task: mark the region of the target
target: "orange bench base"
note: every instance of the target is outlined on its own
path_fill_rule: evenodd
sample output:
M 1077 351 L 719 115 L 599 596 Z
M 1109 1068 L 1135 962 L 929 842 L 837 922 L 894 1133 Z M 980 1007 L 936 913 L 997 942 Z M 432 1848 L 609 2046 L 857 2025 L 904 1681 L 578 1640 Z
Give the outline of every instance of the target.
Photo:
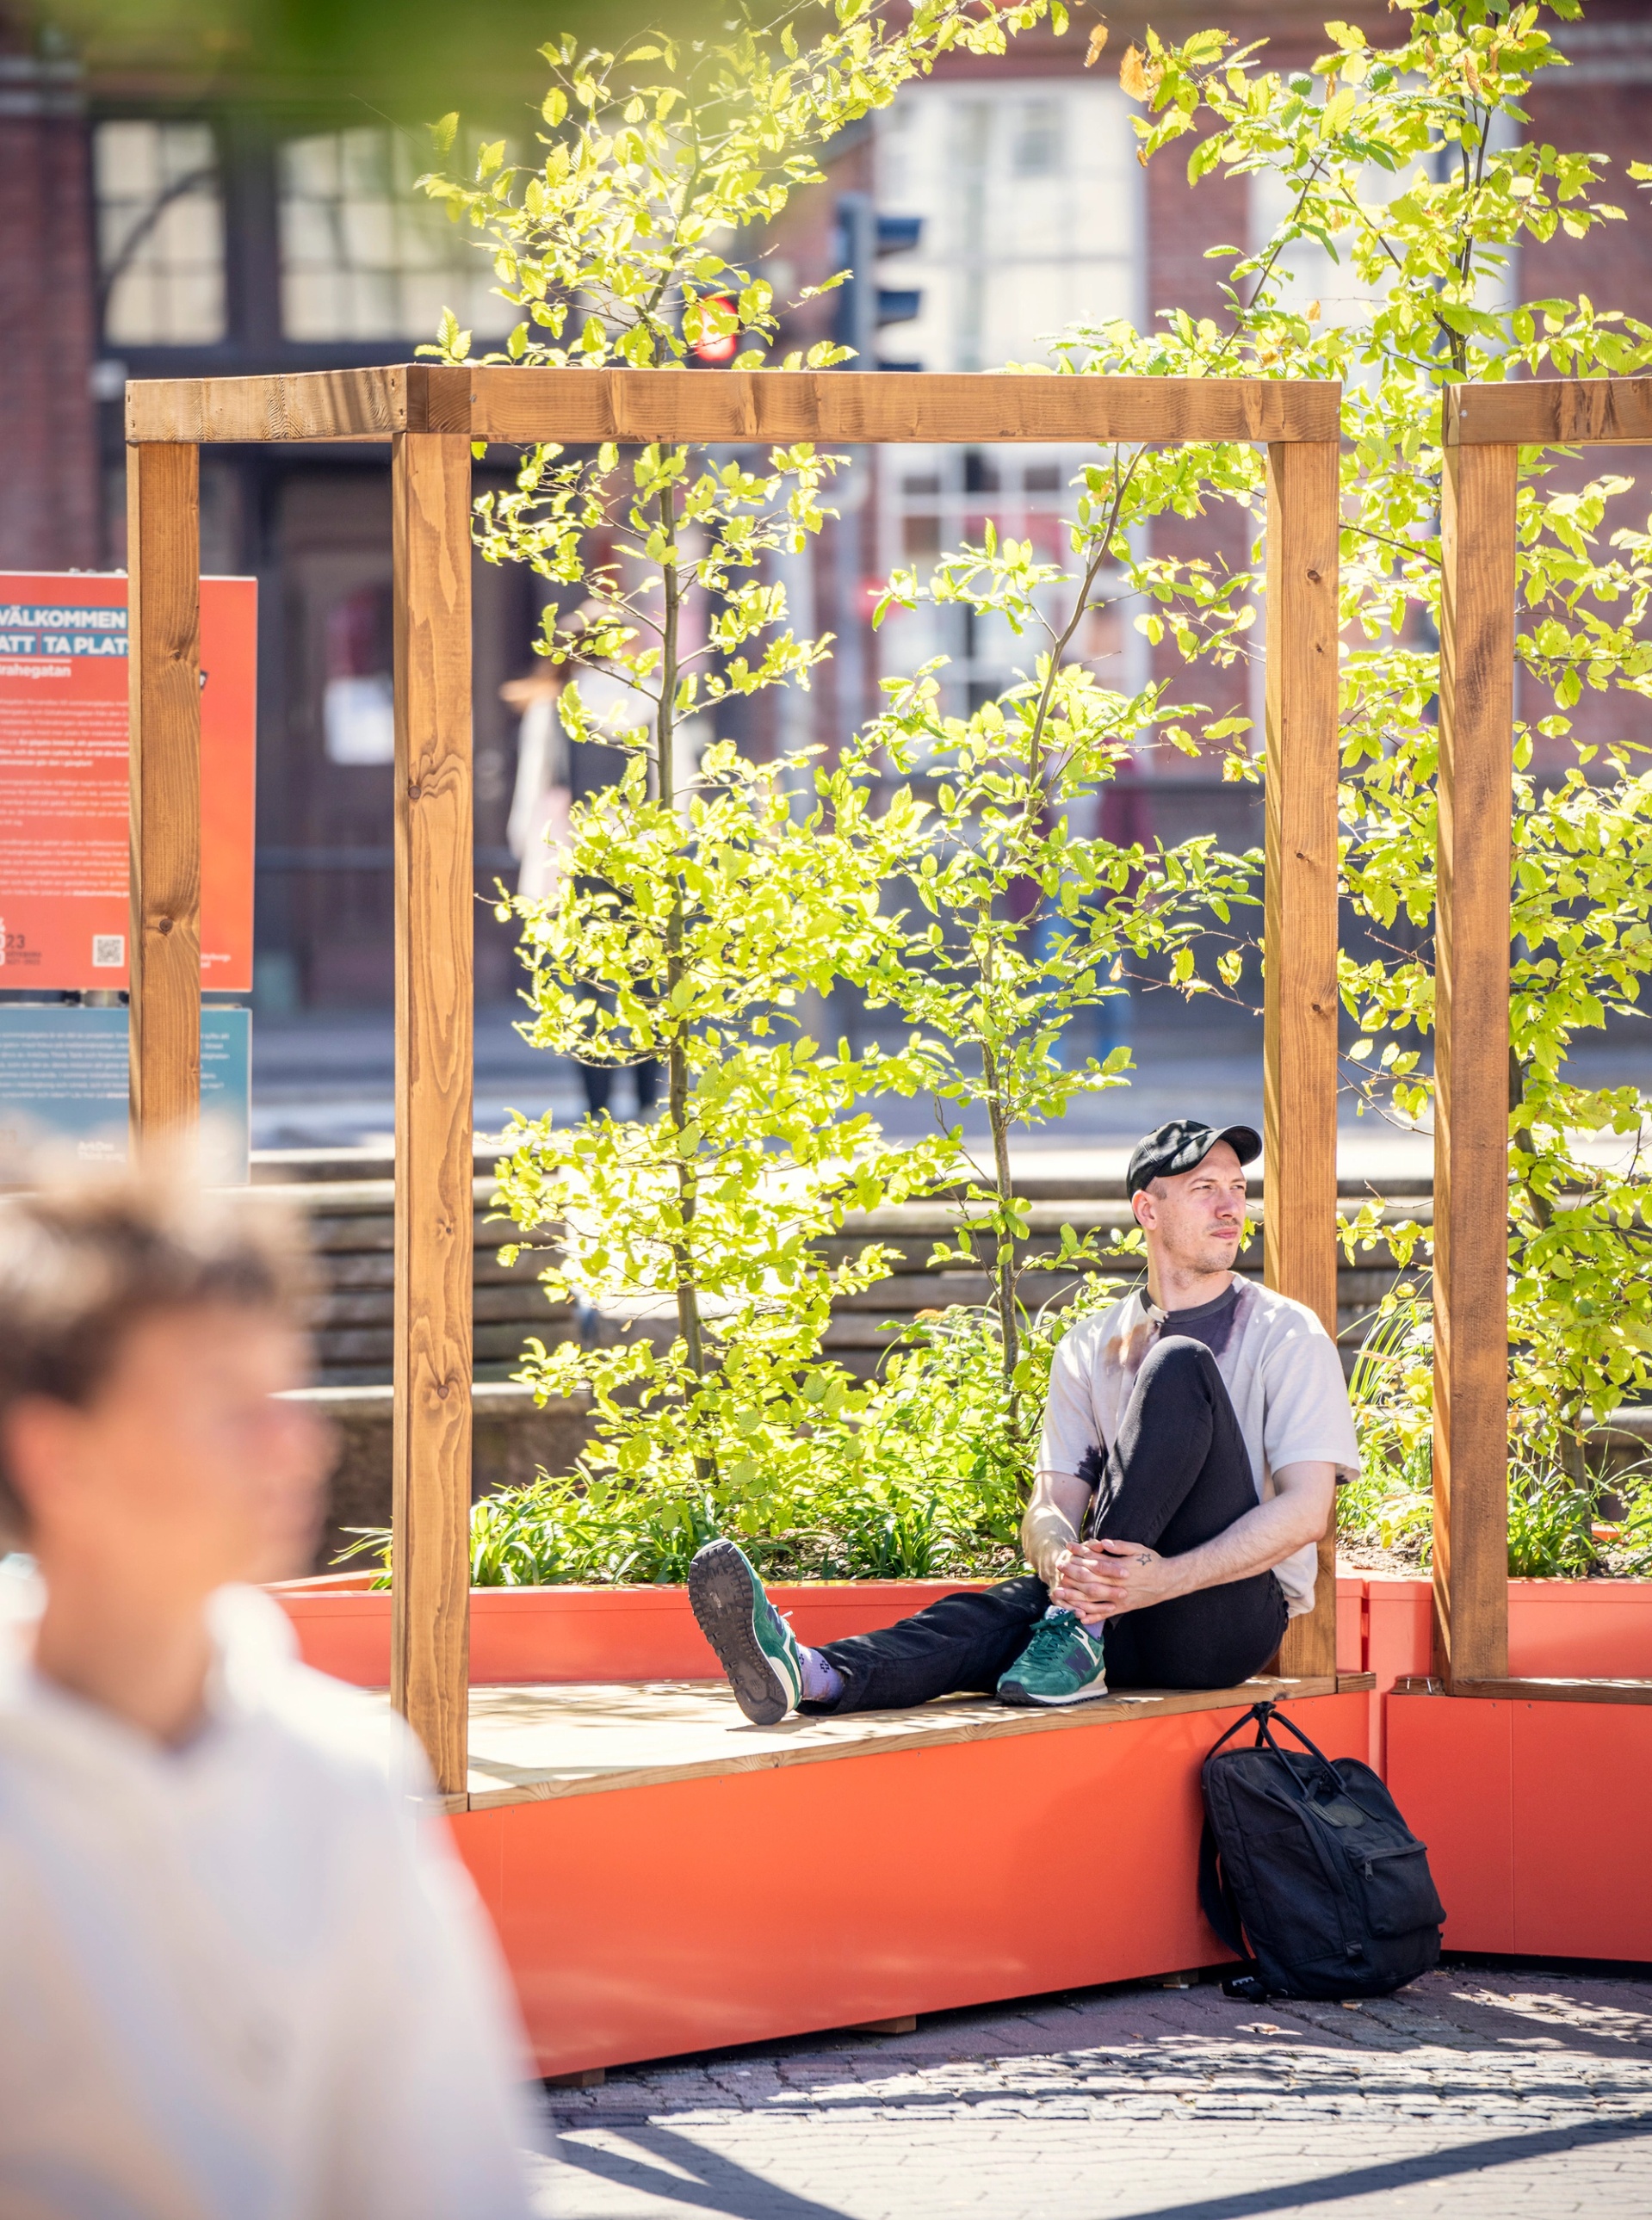
M 1443 1938 L 1447 1949 L 1537 1956 L 1652 1961 L 1652 1905 L 1645 1884 L 1652 1824 L 1652 1709 L 1613 1703 L 1481 1700 L 1393 1693 L 1386 1698 L 1388 1783 L 1413 1830 L 1428 1843 L 1432 1870 L 1449 1914 Z
M 449 1824 L 502 1939 L 540 2074 L 552 2075 L 1213 1964 L 1227 1956 L 1196 1907 L 1200 1764 L 1238 1707 L 1095 1723 L 1079 1732 L 1034 1732 L 515 1803 L 458 1813 Z M 1351 1693 L 1300 1699 L 1287 1708 L 1330 1755 L 1367 1755 L 1369 1699 Z

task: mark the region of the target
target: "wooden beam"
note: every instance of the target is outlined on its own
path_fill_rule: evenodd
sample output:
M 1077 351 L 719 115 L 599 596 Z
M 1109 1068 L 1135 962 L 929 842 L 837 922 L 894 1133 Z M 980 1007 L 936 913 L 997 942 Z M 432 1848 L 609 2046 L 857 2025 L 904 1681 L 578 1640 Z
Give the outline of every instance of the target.
M 127 439 L 131 442 L 215 443 L 388 440 L 399 431 L 469 432 L 471 372 L 430 364 L 277 376 L 131 382 L 126 389 Z
M 1033 441 L 1048 443 L 1332 440 L 1339 428 L 1340 387 L 1332 382 L 1061 377 L 1029 374 L 961 375 L 769 371 L 690 375 L 677 371 L 483 368 L 471 372 L 471 428 L 475 438 L 515 445 L 539 441 L 840 441 L 850 444 Z
M 1546 380 L 1449 386 L 1445 391 L 1443 434 L 1445 446 L 1642 444 L 1652 442 L 1652 377 L 1579 380 Z
M 1508 1072 L 1517 448 L 1505 445 L 1447 448 L 1443 477 L 1436 956 L 1434 1566 L 1436 1665 L 1449 1684 L 1507 1675 L 1507 1222 Z
M 1628 1680 L 1540 1678 L 1459 1679 L 1453 1681 L 1449 1692 L 1454 1697 L 1505 1701 L 1533 1701 L 1639 1706 L 1652 1706 L 1652 1681 Z
M 396 1158 L 392 1696 L 425 1744 L 441 1793 L 462 1793 L 466 1787 L 473 1210 L 472 851 L 470 446 L 467 435 L 406 432 L 393 445 L 396 753 Z
M 1337 1049 L 1339 475 L 1337 443 L 1332 439 L 1310 444 L 1271 444 L 1268 453 L 1264 1088 L 1264 1271 L 1267 1285 L 1312 1308 L 1334 1338 L 1337 1330 Z M 1334 1521 L 1321 1543 L 1314 1611 L 1291 1621 L 1280 1652 L 1280 1671 L 1296 1677 L 1336 1672 L 1336 1542 Z
M 200 751 L 198 453 L 192 445 L 135 446 L 128 451 L 128 669 L 130 826 L 128 958 L 131 1131 L 134 1160 L 166 1141 L 189 1140 L 198 1122 L 200 1042 Z
M 1025 373 L 961 375 L 769 371 L 693 375 L 676 371 L 598 371 L 413 365 L 254 377 L 133 382 L 127 389 L 127 436 L 131 442 L 273 442 L 386 440 L 402 431 L 452 432 L 512 445 L 543 440 L 842 441 L 849 444 L 1027 441 L 1049 443 L 1330 440 L 1337 435 L 1341 390 L 1335 382 L 1053 377 Z

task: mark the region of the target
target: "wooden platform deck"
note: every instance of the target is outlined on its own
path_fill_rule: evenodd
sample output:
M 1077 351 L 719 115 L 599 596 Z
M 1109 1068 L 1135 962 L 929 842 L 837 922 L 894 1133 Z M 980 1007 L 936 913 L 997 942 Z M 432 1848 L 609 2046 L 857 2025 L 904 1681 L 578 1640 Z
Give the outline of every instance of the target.
M 473 1685 L 470 1698 L 470 1766 L 466 1795 L 442 1799 L 445 1810 L 477 1812 L 526 1803 L 1031 1735 L 1072 1733 L 1200 1712 L 1228 1711 L 1264 1699 L 1316 1697 L 1369 1686 L 1368 1677 L 1342 1675 L 1337 1681 L 1256 1678 L 1234 1689 L 1191 1692 L 1122 1692 L 1092 1703 L 1057 1711 L 1016 1710 L 984 1697 L 948 1698 L 911 1709 L 832 1717 L 793 1716 L 767 1729 L 746 1721 L 723 1681 L 674 1680 L 645 1683 Z

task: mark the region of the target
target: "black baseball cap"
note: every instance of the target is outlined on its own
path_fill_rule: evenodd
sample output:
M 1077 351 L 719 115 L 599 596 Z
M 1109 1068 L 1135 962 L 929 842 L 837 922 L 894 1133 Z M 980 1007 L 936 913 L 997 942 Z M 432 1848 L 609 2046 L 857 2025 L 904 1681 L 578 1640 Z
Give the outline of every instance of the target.
M 1218 1129 L 1188 1119 L 1169 1121 L 1138 1144 L 1130 1158 L 1127 1174 L 1127 1195 L 1131 1197 L 1147 1188 L 1155 1178 L 1185 1174 L 1198 1166 L 1218 1144 L 1225 1142 L 1233 1148 L 1241 1164 L 1250 1163 L 1262 1153 L 1262 1142 L 1254 1129 L 1238 1124 Z

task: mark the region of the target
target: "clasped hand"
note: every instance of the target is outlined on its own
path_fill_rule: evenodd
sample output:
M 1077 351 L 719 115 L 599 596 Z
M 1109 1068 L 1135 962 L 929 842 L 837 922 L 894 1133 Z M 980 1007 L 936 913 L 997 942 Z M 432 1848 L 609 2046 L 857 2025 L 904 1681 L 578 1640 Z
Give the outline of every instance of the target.
M 1062 1563 L 1050 1596 L 1056 1606 L 1073 1609 L 1089 1623 L 1098 1618 L 1148 1607 L 1179 1592 L 1170 1560 L 1141 1543 L 1118 1540 L 1105 1540 L 1077 1543 Z

